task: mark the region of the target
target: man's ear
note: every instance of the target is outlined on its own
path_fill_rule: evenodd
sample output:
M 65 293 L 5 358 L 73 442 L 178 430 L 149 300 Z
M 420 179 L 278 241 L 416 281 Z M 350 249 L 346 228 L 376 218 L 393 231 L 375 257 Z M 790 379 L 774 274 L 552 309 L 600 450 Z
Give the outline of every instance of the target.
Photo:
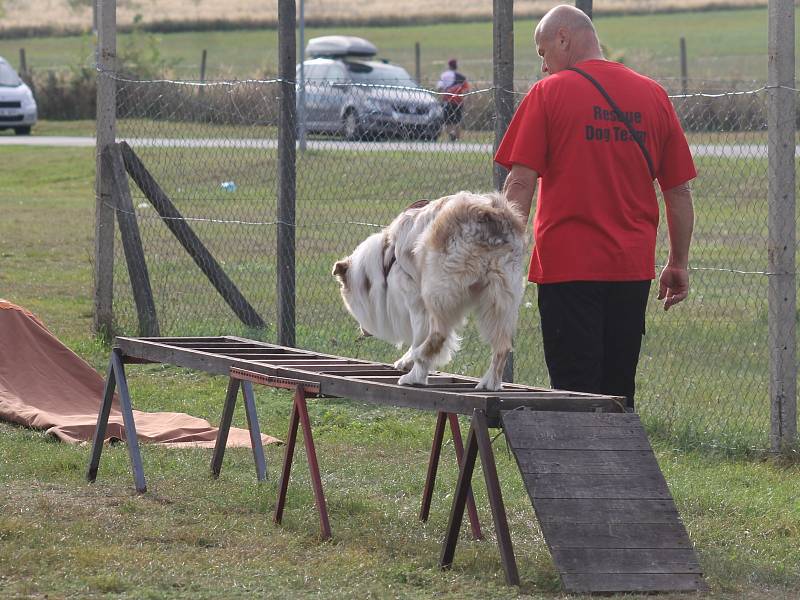
M 556 35 L 560 46 L 563 49 L 568 49 L 570 44 L 570 32 L 565 28 L 559 28 Z
M 345 258 L 335 263 L 332 273 L 335 277 L 339 279 L 342 283 L 346 283 L 346 274 L 348 269 L 350 265 L 350 258 Z

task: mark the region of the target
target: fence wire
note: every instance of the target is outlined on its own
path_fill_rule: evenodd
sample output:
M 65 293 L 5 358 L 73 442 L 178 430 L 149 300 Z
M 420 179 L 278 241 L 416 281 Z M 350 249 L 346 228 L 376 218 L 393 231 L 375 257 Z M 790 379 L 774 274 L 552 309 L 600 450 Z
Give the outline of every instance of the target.
M 665 314 L 655 297 L 657 290 L 653 284 L 637 381 L 637 408 L 650 428 L 690 446 L 768 448 L 770 424 L 768 314 L 767 89 L 757 86 L 664 80 L 691 145 L 700 176 L 693 184 L 697 220 L 690 261 L 691 293 L 687 302 Z M 267 324 L 262 330 L 244 326 L 132 182 L 133 210 L 139 225 L 161 336 L 237 335 L 277 342 L 277 209 L 279 97 L 281 80 L 198 83 L 179 81 L 136 81 L 101 72 L 117 81 L 118 138 L 129 143 L 207 249 Z M 351 253 L 360 241 L 390 222 L 404 208 L 419 199 L 433 199 L 461 190 L 490 191 L 495 116 L 492 85 L 476 82 L 457 109 L 446 104 L 449 97 L 425 89 L 409 90 L 379 80 L 352 86 L 312 79 L 304 90 L 304 138 L 296 159 L 296 340 L 299 347 L 346 356 L 392 362 L 403 352 L 375 339 L 360 339 L 357 324 L 345 311 L 331 270 L 335 261 Z M 533 284 L 527 285 L 514 352 L 515 381 L 548 386 Z M 117 334 L 138 334 L 139 323 L 120 239 L 115 245 L 114 315 Z M 445 371 L 480 376 L 491 357 L 470 323 L 463 333 L 462 349 Z M 667 243 L 663 213 L 656 262 L 666 261 Z M 460 129 L 446 120 L 460 111 Z

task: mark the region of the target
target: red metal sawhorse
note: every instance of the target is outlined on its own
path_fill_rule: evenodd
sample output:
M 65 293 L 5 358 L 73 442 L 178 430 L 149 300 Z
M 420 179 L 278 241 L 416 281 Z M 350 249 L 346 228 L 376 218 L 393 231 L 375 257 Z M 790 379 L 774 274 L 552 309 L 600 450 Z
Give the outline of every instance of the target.
M 319 397 L 320 387 L 318 383 L 283 377 L 271 376 L 231 366 L 229 388 L 236 382 L 254 383 L 275 388 L 289 389 L 294 391 L 293 403 L 286 443 L 273 521 L 279 525 L 282 521 L 299 426 L 303 431 L 303 437 L 317 510 L 319 514 L 321 538 L 325 540 L 332 538 L 330 524 L 306 400 L 310 397 Z M 437 419 L 420 512 L 420 520 L 427 521 L 437 472 L 446 420 L 450 420 L 457 460 L 461 464 L 464 451 L 457 414 L 438 412 Z M 465 498 L 473 536 L 477 539 L 483 538 L 471 489 L 467 489 Z M 225 415 L 231 413 L 236 396 L 235 392 L 226 399 Z M 230 425 L 230 418 L 220 424 L 220 436 L 226 436 Z M 215 447 L 215 458 L 219 450 L 218 464 L 221 464 L 224 443 Z

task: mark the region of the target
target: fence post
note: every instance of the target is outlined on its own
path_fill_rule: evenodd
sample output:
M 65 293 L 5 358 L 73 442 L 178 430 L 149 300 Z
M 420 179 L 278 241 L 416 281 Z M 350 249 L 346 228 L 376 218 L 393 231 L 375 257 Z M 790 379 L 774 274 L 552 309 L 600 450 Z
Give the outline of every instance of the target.
M 418 84 L 422 85 L 421 76 L 421 50 L 419 42 L 415 42 L 415 80 Z
M 200 73 L 200 82 L 204 84 L 206 77 L 207 52 L 207 49 L 203 49 L 201 54 Z
M 496 151 L 513 116 L 515 105 L 513 93 L 514 85 L 514 51 L 513 0 L 493 0 L 493 79 L 495 112 L 496 110 L 494 149 Z M 507 174 L 507 170 L 493 162 L 494 188 L 501 191 Z M 508 358 L 503 376 L 503 381 L 513 382 L 513 352 Z
M 295 67 L 296 59 L 296 0 L 278 0 L 278 30 L 280 97 L 278 152 L 278 201 L 277 250 L 277 294 L 278 308 L 277 322 L 278 344 L 286 346 L 295 346 L 295 255 L 296 143 Z
M 575 0 L 575 6 L 584 12 L 592 20 L 593 1 L 591 0 Z
M 27 82 L 28 78 L 27 75 L 27 71 L 26 52 L 24 47 L 19 49 L 19 70 L 21 75 L 23 79 Z
M 306 87 L 305 68 L 304 64 L 305 60 L 305 17 L 304 0 L 300 0 L 299 9 L 299 46 L 298 50 L 299 58 L 299 71 L 297 109 L 297 128 L 298 146 L 301 153 L 305 153 L 307 146 L 306 111 Z
M 116 69 L 116 0 L 96 0 L 97 6 L 98 34 L 96 55 L 97 59 L 96 158 L 96 181 L 94 267 L 94 302 L 93 329 L 96 334 L 111 336 L 113 325 L 113 278 L 114 256 L 114 203 L 112 197 L 112 174 L 103 159 L 103 150 L 115 142 L 116 132 L 116 82 L 112 75 Z
M 771 446 L 773 451 L 786 451 L 797 441 L 797 401 L 796 323 L 797 307 L 796 266 L 795 131 L 795 43 L 794 36 L 795 10 L 793 0 L 770 0 L 768 11 L 768 82 L 769 94 L 768 120 L 769 272 L 769 290 L 768 294 L 769 318 L 771 426 Z
M 681 82 L 682 95 L 686 95 L 688 92 L 688 75 L 687 60 L 686 41 L 684 37 L 680 37 L 680 60 Z

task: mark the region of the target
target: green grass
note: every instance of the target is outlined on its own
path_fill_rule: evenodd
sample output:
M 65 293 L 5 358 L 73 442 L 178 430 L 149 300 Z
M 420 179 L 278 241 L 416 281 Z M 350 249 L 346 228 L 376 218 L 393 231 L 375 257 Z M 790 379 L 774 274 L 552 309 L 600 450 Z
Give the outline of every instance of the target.
M 229 450 L 219 480 L 207 476 L 210 451 L 142 448 L 149 493 L 134 495 L 125 446 L 105 448 L 96 485 L 84 483 L 89 447 L 58 444 L 40 432 L 0 423 L 0 593 L 3 597 L 272 598 L 559 598 L 558 581 L 513 460 L 495 443 L 499 471 L 523 586 L 506 588 L 491 526 L 485 490 L 478 476 L 475 489 L 484 527 L 491 533 L 485 542 L 459 541 L 453 570 L 441 573 L 436 566 L 455 476 L 451 442 L 446 442 L 430 523 L 418 523 L 417 514 L 433 424 L 431 414 L 330 400 L 312 403 L 310 408 L 335 540 L 321 544 L 303 451 L 298 452 L 283 527 L 271 524 L 281 447 L 268 447 L 269 481 L 258 485 L 248 450 Z M 734 427 L 762 429 L 765 406 L 744 406 L 740 392 L 767 375 L 760 336 L 765 327 L 762 283 L 746 292 L 732 275 L 697 272 L 695 294 L 678 317 L 653 310 L 644 352 L 641 392 L 657 455 L 716 599 L 794 598 L 800 582 L 800 504 L 797 493 L 798 463 L 758 459 L 757 455 L 690 450 L 673 436 L 676 421 L 687 424 L 683 435 L 697 437 L 704 427 L 729 418 Z M 0 148 L 5 177 L 0 197 L 0 286 L 5 297 L 37 313 L 59 338 L 102 371 L 110 350 L 91 336 L 94 149 Z M 340 308 L 329 264 L 369 228 L 340 222 L 381 221 L 434 181 L 447 186 L 487 186 L 486 156 L 427 156 L 427 162 L 397 152 L 359 156 L 309 151 L 298 163 L 299 219 L 316 218 L 328 227 L 298 228 L 302 304 L 299 337 L 309 346 L 345 355 L 392 357 L 396 352 L 375 340 L 354 344 L 355 326 Z M 187 185 L 185 212 L 227 218 L 238 215 L 269 221 L 274 191 L 274 158 L 269 152 L 147 149 L 141 155 L 170 192 Z M 704 175 L 697 184 L 698 263 L 757 267 L 759 259 L 748 262 L 738 237 L 758 230 L 765 186 L 760 162 L 698 160 Z M 218 422 L 226 381 L 180 368 L 156 365 L 128 368 L 135 409 L 183 411 Z M 258 274 L 243 286 L 268 307 L 274 286 L 269 257 L 271 228 L 252 226 L 258 234 L 247 239 L 266 259 L 239 266 L 234 251 L 247 227 L 235 227 L 213 246 L 229 267 Z M 262 430 L 284 438 L 291 398 L 285 393 L 258 389 L 258 407 Z M 524 313 L 517 359 L 521 370 L 538 351 L 532 314 Z M 163 249 L 151 265 L 160 278 L 196 270 L 171 263 Z M 186 307 L 215 301 L 213 293 L 187 291 L 175 297 Z M 168 237 L 159 223 L 141 217 L 148 244 Z M 222 174 L 238 179 L 241 190 L 232 196 L 217 189 Z M 467 370 L 481 367 L 481 357 L 454 365 Z M 748 174 L 725 186 L 727 171 Z M 233 424 L 244 427 L 245 417 L 239 407 Z M 197 225 L 203 234 L 227 225 Z M 216 314 L 223 322 L 228 314 L 223 306 Z M 675 413 L 654 411 L 662 403 Z M 198 330 L 209 325 L 195 316 Z M 682 393 L 664 394 L 673 385 Z
M 598 17 L 595 22 L 600 36 L 613 57 L 623 57 L 626 63 L 659 78 L 680 77 L 679 38 L 686 37 L 689 75 L 694 80 L 766 80 L 767 9 L 725 10 L 643 15 Z M 449 57 L 458 55 L 464 72 L 475 81 L 491 81 L 492 25 L 486 22 L 392 27 L 307 28 L 306 38 L 334 33 L 345 33 L 367 37 L 378 46 L 380 56 L 390 58 L 414 73 L 414 44 L 421 44 L 421 80 L 434 84 Z M 245 30 L 239 31 L 158 34 L 158 51 L 165 60 L 176 64 L 175 73 L 180 78 L 195 79 L 199 77 L 199 63 L 202 50 L 208 50 L 207 76 L 212 79 L 227 78 L 272 77 L 277 71 L 277 33 L 273 30 Z M 16 62 L 19 48 L 25 46 L 28 64 L 36 70 L 92 63 L 91 38 L 85 36 L 0 40 L 0 55 Z M 515 48 L 516 78 L 523 82 L 532 80 L 538 72 L 539 61 L 531 40 L 535 20 L 521 19 L 515 22 Z M 121 49 L 130 35 L 119 35 L 118 45 Z
M 700 176 L 695 184 L 697 223 L 692 255 L 693 291 L 687 303 L 665 314 L 654 299 L 650 306 L 639 379 L 639 408 L 652 431 L 680 437 L 685 446 L 705 445 L 740 451 L 768 447 L 769 421 L 767 315 L 766 245 L 766 163 L 761 159 L 697 158 Z M 133 191 L 162 333 L 174 335 L 235 334 L 276 341 L 276 158 L 275 150 L 223 148 L 216 149 L 141 148 L 143 161 L 267 323 L 265 331 L 251 331 L 241 324 L 182 249 L 137 189 Z M 350 252 L 359 241 L 419 197 L 438 197 L 459 188 L 481 190 L 491 187 L 489 156 L 471 153 L 354 152 L 313 150 L 298 154 L 297 255 L 297 340 L 301 346 L 332 353 L 384 361 L 394 361 L 398 350 L 378 340 L 357 341 L 356 323 L 344 312 L 330 271 L 333 263 Z M 28 252 L 11 252 L 7 273 L 24 274 L 30 260 L 91 261 L 91 235 L 91 150 L 5 149 L 12 156 L 28 157 L 26 169 L 13 176 L 5 193 L 12 194 L 37 179 L 31 170 L 52 161 L 41 184 L 55 184 L 59 194 L 84 179 L 83 247 L 61 255 L 46 244 L 63 245 L 61 237 L 38 240 Z M 533 285 L 528 287 L 522 311 L 520 332 L 515 343 L 515 374 L 518 381 L 539 385 L 549 384 L 542 356 Z M 124 120 L 119 131 L 133 137 L 250 137 L 270 135 L 264 128 L 254 128 Z M 124 259 L 117 242 L 115 309 L 117 331 L 130 334 L 138 330 Z M 480 376 L 487 360 L 486 349 L 471 326 L 465 330 L 463 348 L 447 370 Z M 690 134 L 691 142 L 764 143 L 764 132 L 730 134 Z M 239 188 L 233 195 L 220 189 L 220 181 L 234 180 Z M 72 288 L 90 288 L 90 282 L 69 278 L 63 277 Z M 79 307 L 85 325 L 92 315 L 89 303 Z M 6 221 L 10 237 L 20 224 L 16 217 Z M 663 230 L 657 260 L 664 260 L 666 249 Z

